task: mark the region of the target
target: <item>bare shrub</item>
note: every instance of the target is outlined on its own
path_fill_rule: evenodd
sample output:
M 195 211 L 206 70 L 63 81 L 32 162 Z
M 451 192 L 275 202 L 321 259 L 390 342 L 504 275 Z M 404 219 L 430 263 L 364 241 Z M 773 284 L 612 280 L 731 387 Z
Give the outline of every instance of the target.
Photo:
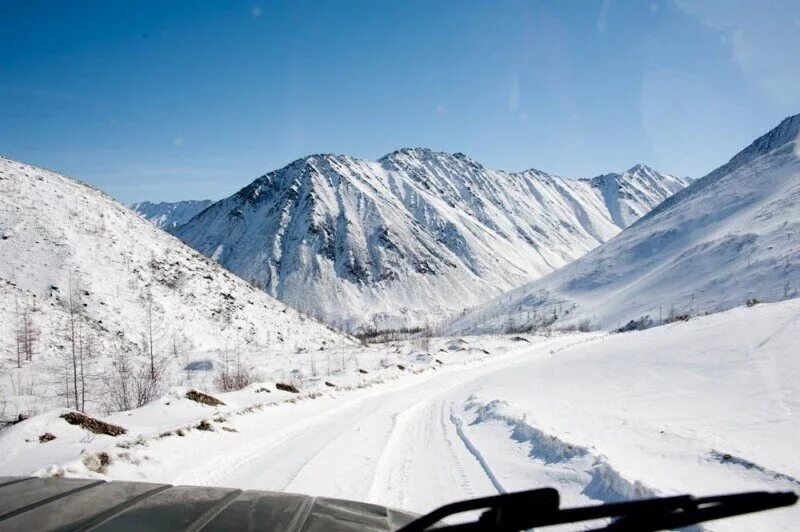
M 234 357 L 227 352 L 222 355 L 214 377 L 214 385 L 217 390 L 224 392 L 240 390 L 255 382 L 261 380 L 261 376 L 251 368 L 243 364 L 238 354 Z
M 165 369 L 163 360 L 159 360 L 157 364 L 151 364 L 149 357 L 147 361 L 138 361 L 127 352 L 116 356 L 113 360 L 111 370 L 107 372 L 104 381 L 106 390 L 107 408 L 110 411 L 128 410 L 146 405 L 164 393 L 166 379 L 164 377 Z
M 410 327 L 395 329 L 378 329 L 377 326 L 375 326 L 354 332 L 354 336 L 365 345 L 380 343 L 384 343 L 392 341 L 405 340 L 411 338 L 420 333 L 424 332 L 424 329 L 420 327 Z
M 653 326 L 653 321 L 648 314 L 636 320 L 631 320 L 625 325 L 617 329 L 616 332 L 621 333 L 633 331 L 644 330 L 649 328 Z
M 88 470 L 98 473 L 104 473 L 107 467 L 111 462 L 110 456 L 105 452 L 100 452 L 98 453 L 92 453 L 84 456 L 83 461 Z
M 671 306 L 668 316 L 664 319 L 664 323 L 672 323 L 678 321 L 688 321 L 691 316 L 688 312 L 683 312 L 679 311 L 673 306 Z

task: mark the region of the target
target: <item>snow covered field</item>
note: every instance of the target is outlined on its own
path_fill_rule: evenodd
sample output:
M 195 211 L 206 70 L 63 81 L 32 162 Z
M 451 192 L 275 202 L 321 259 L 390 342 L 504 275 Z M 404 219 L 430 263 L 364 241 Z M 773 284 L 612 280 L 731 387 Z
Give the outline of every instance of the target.
M 59 474 L 291 491 L 377 502 L 421 513 L 455 499 L 547 485 L 559 488 L 567 505 L 687 491 L 697 495 L 759 489 L 800 489 L 800 399 L 797 339 L 800 334 L 800 300 L 742 308 L 638 332 L 613 335 L 599 333 L 538 337 L 488 337 L 438 341 L 428 348 L 444 363 L 417 357 L 417 350 L 397 343 L 361 354 L 359 363 L 372 368 L 366 375 L 352 370 L 341 373 L 335 389 L 310 379 L 299 396 L 283 392 L 255 393 L 256 385 L 242 391 L 217 396 L 227 404 L 213 408 L 186 400 L 180 390 L 142 409 L 112 415 L 107 420 L 127 427 L 127 436 L 92 436 L 49 413 L 26 421 L 0 433 L 0 474 Z M 710 530 L 794 529 L 800 517 L 797 508 L 707 524 Z M 37 439 L 46 430 L 57 439 L 40 445 Z M 395 367 L 378 363 L 389 353 Z M 108 461 L 98 459 L 100 451 L 108 453 Z

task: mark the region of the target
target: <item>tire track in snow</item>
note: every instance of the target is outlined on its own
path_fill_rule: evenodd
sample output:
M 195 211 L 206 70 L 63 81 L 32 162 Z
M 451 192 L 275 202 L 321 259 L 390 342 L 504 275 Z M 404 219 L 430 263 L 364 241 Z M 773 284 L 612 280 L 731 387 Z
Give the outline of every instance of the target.
M 407 448 L 408 440 L 403 438 L 414 415 L 416 410 L 420 410 L 424 407 L 425 401 L 421 401 L 409 409 L 393 415 L 391 431 L 384 447 L 378 459 L 374 475 L 368 494 L 368 501 L 380 501 L 387 500 L 396 501 L 397 507 L 406 507 L 404 493 L 401 487 L 405 487 L 408 483 L 409 473 L 409 460 L 412 450 Z
M 234 452 L 228 452 L 207 464 L 193 469 L 173 480 L 173 483 L 190 483 L 196 485 L 211 485 L 250 465 L 271 451 L 288 442 L 300 438 L 326 424 L 339 419 L 347 419 L 343 414 L 349 410 L 358 407 L 372 398 L 377 393 L 373 393 L 368 395 L 357 397 L 311 416 L 300 419 L 271 433 L 262 436 L 247 444 L 241 446 Z M 296 408 L 297 405 L 283 405 L 279 407 L 269 408 Z
M 458 458 L 453 442 L 457 438 L 453 438 L 448 434 L 448 430 L 449 425 L 445 416 L 445 403 L 443 399 L 439 404 L 438 415 L 439 426 L 442 435 L 447 437 L 442 438 L 447 448 L 448 454 L 452 459 L 452 463 L 455 465 L 461 480 L 461 486 L 464 492 L 472 496 L 474 495 L 470 482 L 464 468 L 464 462 Z M 433 410 L 430 412 L 433 414 Z
M 248 427 L 240 427 L 241 439 L 236 447 L 210 463 L 192 467 L 174 481 L 180 483 L 225 485 L 260 489 L 279 489 L 364 500 L 420 511 L 460 498 L 492 494 L 502 490 L 502 485 L 464 440 L 452 418 L 452 397 L 460 397 L 459 391 L 487 375 L 525 361 L 531 356 L 548 356 L 578 344 L 600 340 L 602 336 L 588 337 L 560 337 L 522 349 L 500 359 L 473 366 L 452 367 L 376 388 L 372 392 L 341 402 L 331 398 L 268 409 L 248 421 Z M 277 429 L 267 429 L 284 417 L 291 422 Z
M 457 434 L 460 439 L 482 468 L 487 476 L 490 480 L 497 491 L 501 494 L 507 493 L 507 491 L 502 485 L 478 449 L 464 433 L 461 419 L 457 417 L 451 407 L 450 415 L 450 419 L 454 426 Z
M 405 508 L 429 509 L 454 499 L 473 496 L 477 491 L 484 492 L 492 489 L 488 481 L 484 485 L 475 474 L 476 466 L 469 473 L 464 467 L 469 467 L 467 453 L 459 454 L 459 449 L 452 444 L 457 439 L 445 413 L 445 392 L 439 392 L 433 397 L 429 397 L 398 413 L 393 418 L 393 425 L 380 453 L 368 493 L 368 501 Z
M 482 494 L 488 495 L 503 489 L 495 475 L 486 472 L 487 463 L 481 463 L 464 443 L 451 419 L 452 405 L 449 399 L 456 389 L 465 387 L 488 374 L 515 364 L 534 353 L 553 354 L 575 345 L 597 340 L 602 337 L 576 339 L 565 337 L 524 350 L 499 363 L 448 372 L 448 379 L 458 378 L 443 388 L 436 386 L 442 379 L 437 377 L 398 393 L 390 392 L 381 396 L 382 405 L 323 445 L 301 465 L 284 488 L 293 491 L 315 491 L 326 495 L 363 499 L 392 506 L 422 511 L 452 500 Z M 342 486 L 337 483 L 336 477 L 353 477 L 364 479 L 364 486 Z M 352 429 L 359 431 L 358 425 L 376 433 L 356 437 Z M 372 445 L 372 451 L 353 452 L 350 447 Z M 330 462 L 348 462 L 347 468 L 338 463 L 332 467 Z M 373 426 L 383 424 L 382 430 L 375 430 Z

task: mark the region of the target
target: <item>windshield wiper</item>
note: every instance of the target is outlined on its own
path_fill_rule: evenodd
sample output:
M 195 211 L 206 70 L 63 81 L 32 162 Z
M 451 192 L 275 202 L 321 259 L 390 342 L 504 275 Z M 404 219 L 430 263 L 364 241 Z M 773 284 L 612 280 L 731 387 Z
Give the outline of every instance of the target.
M 569 508 L 559 508 L 560 501 L 558 491 L 552 488 L 544 488 L 456 502 L 445 505 L 423 516 L 401 528 L 399 532 L 419 532 L 427 530 L 446 517 L 469 511 L 485 510 L 477 521 L 437 527 L 436 531 L 480 531 L 491 530 L 516 531 L 545 526 L 573 523 L 608 518 L 613 521 L 594 530 L 625 531 L 647 531 L 666 530 L 690 526 L 702 522 L 792 505 L 799 499 L 795 492 L 750 492 L 708 497 L 696 497 L 685 495 L 604 504 L 592 506 Z

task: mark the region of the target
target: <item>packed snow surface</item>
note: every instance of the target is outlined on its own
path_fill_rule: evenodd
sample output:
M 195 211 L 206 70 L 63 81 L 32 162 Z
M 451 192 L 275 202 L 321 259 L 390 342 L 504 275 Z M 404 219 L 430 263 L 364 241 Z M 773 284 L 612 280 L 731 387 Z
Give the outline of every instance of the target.
M 170 229 L 187 222 L 197 214 L 212 204 L 212 200 L 186 200 L 175 202 L 161 202 L 155 203 L 147 201 L 132 204 L 131 208 L 153 224 L 163 229 Z
M 255 393 L 259 384 L 242 391 L 219 395 L 225 406 L 205 406 L 183 399 L 183 389 L 141 409 L 113 415 L 106 419 L 130 429 L 125 437 L 91 437 L 50 413 L 24 421 L 0 434 L 0 473 L 81 476 L 289 491 L 370 501 L 419 512 L 462 498 L 544 486 L 558 487 L 565 505 L 574 505 L 680 493 L 717 494 L 745 490 L 799 490 L 800 456 L 795 450 L 800 439 L 800 361 L 796 350 L 800 329 L 800 300 L 744 307 L 638 332 L 611 335 L 604 333 L 438 339 L 428 347 L 443 364 L 434 363 L 397 343 L 360 358 L 372 371 L 375 357 L 402 350 L 392 361 L 408 364 L 404 372 L 389 366 L 360 375 L 351 368 L 326 375 L 325 379 L 359 384 L 333 390 L 306 380 L 299 396 L 283 392 Z M 708 530 L 796 530 L 800 510 L 792 508 L 707 523 Z M 47 430 L 57 439 L 38 444 L 38 437 Z M 97 457 L 106 451 L 108 464 Z
M 722 310 L 744 304 L 746 300 L 776 301 L 796 296 L 800 289 L 800 114 L 787 119 L 734 157 L 728 163 L 669 198 L 617 236 L 570 264 L 541 279 L 514 289 L 445 324 L 442 329 L 446 334 L 457 334 L 530 329 L 554 321 L 584 323 L 590 327 L 614 328 L 633 320 L 648 319 L 655 322 Z
M 513 173 L 491 170 L 464 155 L 440 153 L 425 149 L 402 149 L 373 162 L 335 155 L 311 155 L 261 177 L 235 194 L 214 204 L 172 232 L 191 246 L 295 308 L 349 331 L 423 326 L 557 269 L 617 234 L 622 228 L 689 183 L 688 179 L 662 174 L 640 164 L 621 174 L 610 174 L 589 180 L 564 179 L 535 170 Z

